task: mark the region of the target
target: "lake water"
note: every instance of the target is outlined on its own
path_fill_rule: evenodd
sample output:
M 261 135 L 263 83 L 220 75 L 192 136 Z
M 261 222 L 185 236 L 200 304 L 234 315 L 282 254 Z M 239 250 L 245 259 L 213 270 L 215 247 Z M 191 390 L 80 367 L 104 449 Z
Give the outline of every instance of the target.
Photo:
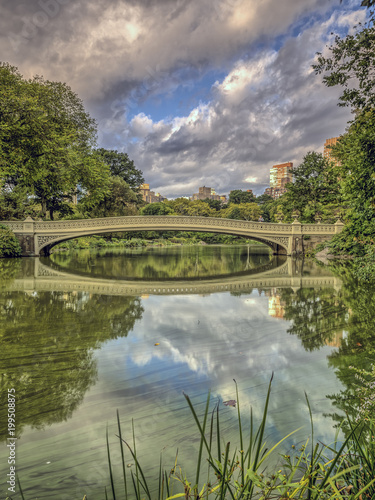
M 0 260 L 1 428 L 0 464 L 2 486 L 9 471 L 7 461 L 6 390 L 14 387 L 17 398 L 17 470 L 26 499 L 82 499 L 86 493 L 88 500 L 104 499 L 104 487 L 109 485 L 106 443 L 107 425 L 117 483 L 120 477 L 116 414 L 118 408 L 124 437 L 131 441 L 131 423 L 133 418 L 138 456 L 155 488 L 161 451 L 166 469 L 172 467 L 178 448 L 178 462 L 188 471 L 194 469 L 199 438 L 183 392 L 189 395 L 198 412 L 202 416 L 208 392 L 212 394 L 212 407 L 219 401 L 224 438 L 236 445 L 237 410 L 223 405 L 223 401 L 236 398 L 234 378 L 238 384 L 241 409 L 245 419 L 252 407 L 256 422 L 260 421 L 270 376 L 274 373 L 266 438 L 271 445 L 298 427 L 303 427 L 285 443 L 285 448 L 304 442 L 310 433 L 309 415 L 304 392 L 308 395 L 313 414 L 316 438 L 328 444 L 333 440 L 336 425 L 345 408 L 354 411 L 350 399 L 357 382 L 349 365 L 368 367 L 374 360 L 370 349 L 374 344 L 374 286 L 359 287 L 344 267 L 333 274 L 323 266 L 270 255 L 263 246 L 238 246 L 193 246 L 129 250 L 109 249 L 53 254 L 50 258 L 9 260 Z M 133 459 L 127 455 L 128 471 L 134 470 Z

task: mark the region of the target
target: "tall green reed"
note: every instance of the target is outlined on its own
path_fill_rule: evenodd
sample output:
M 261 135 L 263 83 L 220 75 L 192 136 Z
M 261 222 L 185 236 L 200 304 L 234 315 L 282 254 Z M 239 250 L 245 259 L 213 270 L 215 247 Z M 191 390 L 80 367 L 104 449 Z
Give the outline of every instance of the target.
M 291 455 L 277 453 L 277 449 L 296 432 L 301 429 L 293 431 L 271 447 L 267 447 L 265 436 L 266 424 L 272 384 L 273 374 L 268 386 L 261 422 L 255 427 L 252 409 L 247 425 L 241 413 L 237 382 L 235 382 L 237 402 L 238 444 L 234 448 L 230 442 L 225 442 L 221 428 L 219 402 L 215 405 L 213 411 L 209 410 L 211 397 L 208 393 L 203 417 L 199 417 L 189 396 L 184 394 L 197 428 L 200 437 L 194 481 L 190 481 L 178 461 L 178 453 L 171 469 L 163 469 L 162 454 L 159 459 L 158 488 L 150 486 L 138 458 L 135 443 L 135 429 L 132 421 L 132 446 L 123 438 L 119 417 L 117 413 L 118 435 L 120 444 L 123 480 L 123 490 L 121 494 L 116 493 L 114 476 L 107 434 L 107 448 L 112 500 L 169 500 L 181 498 L 198 500 L 212 498 L 219 499 L 274 500 L 272 499 L 342 500 L 348 498 L 362 500 L 373 498 L 374 489 L 375 446 L 365 447 L 358 436 L 358 426 L 350 423 L 351 429 L 347 437 L 339 446 L 338 432 L 332 446 L 314 442 L 314 429 L 311 408 L 306 395 L 306 400 L 310 417 L 311 435 L 298 450 L 292 445 Z M 135 473 L 130 471 L 132 490 L 129 486 L 125 464 L 125 449 L 130 454 L 135 464 Z M 266 463 L 276 454 L 278 458 L 278 466 L 271 469 Z M 202 479 L 205 469 L 207 475 Z M 370 433 L 373 437 L 374 429 Z

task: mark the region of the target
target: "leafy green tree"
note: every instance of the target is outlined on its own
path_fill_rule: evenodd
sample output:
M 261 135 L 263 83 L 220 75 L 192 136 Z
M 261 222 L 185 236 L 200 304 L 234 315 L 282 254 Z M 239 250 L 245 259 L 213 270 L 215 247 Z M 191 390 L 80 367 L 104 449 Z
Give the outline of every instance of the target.
M 365 111 L 357 115 L 345 134 L 341 135 L 340 140 L 332 150 L 334 155 L 340 162 L 339 170 L 343 197 L 349 208 L 345 221 L 345 226 L 342 233 L 333 238 L 330 247 L 337 252 L 351 253 L 358 255 L 371 254 L 370 247 L 375 251 L 375 109 Z M 373 266 L 370 258 L 368 262 L 370 271 Z
M 264 194 L 261 195 L 257 197 L 256 198 L 255 200 L 258 205 L 263 205 L 274 201 L 272 197 L 269 195 L 264 193 Z
M 27 188 L 19 185 L 12 186 L 6 185 L 0 192 L 0 220 L 24 220 L 27 216 L 36 217 L 39 211 L 39 207 L 32 198 L 27 195 Z
M 4 225 L 0 225 L 0 257 L 19 257 L 21 254 L 21 248 L 18 240 L 14 234 L 10 229 L 10 228 Z
M 238 206 L 234 206 L 227 209 L 226 216 L 226 218 L 230 219 L 241 220 L 242 218 L 240 209 Z
M 339 85 L 344 88 L 343 92 L 339 99 L 339 106 L 352 106 L 354 110 L 363 109 L 369 109 L 375 107 L 375 75 L 374 71 L 375 59 L 375 37 L 374 18 L 372 14 L 370 18 L 363 28 L 360 24 L 355 34 L 348 34 L 344 39 L 336 35 L 334 45 L 330 47 L 330 57 L 325 57 L 320 53 L 318 53 L 318 62 L 313 67 L 316 73 L 320 74 L 324 73 L 323 80 L 326 85 L 330 87 Z M 375 4 L 373 0 L 363 0 L 362 6 L 370 7 Z
M 375 108 L 358 115 L 348 129 L 346 133 L 341 136 L 337 144 L 333 149 L 333 154 L 341 162 L 340 171 L 341 186 L 344 198 L 350 203 L 350 207 L 354 209 L 358 213 L 367 209 L 375 209 Z
M 34 196 L 41 204 L 41 215 L 45 217 L 48 209 L 52 217 L 57 203 L 65 201 L 79 190 L 87 199 L 87 203 L 94 202 L 102 198 L 107 190 L 109 175 L 109 167 L 92 154 L 96 136 L 96 126 L 94 121 L 85 111 L 81 100 L 65 83 L 47 81 L 40 77 L 35 77 L 30 80 L 24 80 L 15 67 L 3 62 L 0 66 L 0 177 L 4 186 L 11 179 L 11 184 L 26 188 L 28 195 Z
M 276 202 L 271 196 L 267 194 L 264 194 L 257 197 L 256 197 L 255 201 L 259 206 L 261 210 L 261 215 L 265 223 L 266 222 L 271 222 L 272 220 L 272 208 L 275 206 Z
M 340 198 L 340 189 L 338 179 L 338 172 L 331 161 L 323 156 L 321 153 L 310 152 L 305 155 L 302 162 L 297 168 L 293 169 L 294 182 L 287 184 L 287 192 L 281 197 L 280 205 L 284 214 L 288 214 L 288 220 L 292 211 L 299 211 L 301 222 L 313 223 L 317 214 L 322 212 L 322 207 L 329 204 L 334 205 L 336 210 L 339 206 Z
M 130 160 L 127 153 L 119 152 L 116 150 L 108 150 L 101 148 L 96 150 L 96 153 L 105 164 L 109 166 L 111 175 L 115 177 L 121 177 L 132 189 L 138 188 L 144 181 L 143 175 L 142 171 L 136 168 L 133 160 Z
M 151 203 L 147 205 L 141 209 L 141 214 L 144 215 L 168 215 L 173 214 L 173 209 L 164 203 L 162 202 L 158 202 L 156 203 Z
M 208 204 L 210 208 L 215 210 L 219 212 L 222 207 L 222 202 L 219 200 L 215 200 L 208 198 L 207 198 L 203 200 L 203 201 Z
M 343 86 L 343 92 L 340 98 L 339 106 L 351 106 L 356 116 L 336 146 L 332 148 L 332 153 L 340 162 L 339 172 L 344 200 L 348 203 L 350 209 L 345 219 L 346 226 L 340 235 L 334 237 L 329 244 L 331 251 L 349 253 L 368 256 L 361 263 L 366 269 L 365 276 L 374 275 L 374 264 L 370 254 L 375 252 L 374 236 L 375 232 L 375 180 L 374 176 L 375 168 L 375 136 L 374 132 L 375 116 L 375 42 L 374 13 L 370 12 L 369 18 L 365 26 L 359 25 L 353 34 L 349 34 L 344 38 L 336 37 L 334 46 L 330 47 L 331 55 L 326 58 L 319 54 L 318 63 L 313 67 L 317 73 L 325 73 L 323 80 L 327 86 Z M 369 8 L 375 4 L 374 0 L 363 0 L 361 5 Z
M 235 204 L 246 203 L 251 203 L 255 201 L 255 196 L 250 192 L 244 191 L 237 189 L 239 190 L 233 190 L 230 192 L 228 202 L 231 203 Z
M 194 201 L 184 198 L 178 198 L 174 200 L 169 200 L 164 203 L 168 206 L 171 207 L 175 214 L 179 215 L 198 216 L 216 216 L 216 211 L 210 208 L 210 206 L 205 202 L 201 200 L 194 200 Z
M 111 177 L 109 183 L 109 192 L 97 204 L 92 207 L 86 205 L 84 201 L 81 205 L 83 210 L 92 217 L 110 217 L 136 215 L 138 212 L 139 198 L 137 195 L 123 179 L 119 177 Z
M 256 203 L 241 203 L 239 204 L 231 204 L 225 209 L 221 210 L 220 215 L 222 217 L 232 219 L 258 221 L 261 214 L 261 210 Z

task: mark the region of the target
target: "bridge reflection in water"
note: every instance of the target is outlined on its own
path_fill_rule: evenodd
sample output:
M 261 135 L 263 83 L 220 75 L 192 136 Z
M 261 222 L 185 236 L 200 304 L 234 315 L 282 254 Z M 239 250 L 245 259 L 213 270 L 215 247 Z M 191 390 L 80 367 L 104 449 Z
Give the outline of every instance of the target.
M 301 262 L 288 257 L 275 256 L 270 263 L 248 272 L 225 277 L 211 279 L 183 280 L 142 281 L 103 279 L 64 272 L 49 266 L 38 258 L 27 259 L 27 264 L 23 278 L 16 278 L 7 288 L 8 290 L 27 291 L 78 291 L 105 295 L 136 296 L 149 294 L 162 295 L 206 294 L 222 292 L 244 292 L 257 288 L 265 289 L 272 288 L 290 288 L 296 291 L 301 288 L 315 287 L 340 289 L 342 284 L 341 280 L 322 269 L 322 275 L 316 276 L 303 275 Z

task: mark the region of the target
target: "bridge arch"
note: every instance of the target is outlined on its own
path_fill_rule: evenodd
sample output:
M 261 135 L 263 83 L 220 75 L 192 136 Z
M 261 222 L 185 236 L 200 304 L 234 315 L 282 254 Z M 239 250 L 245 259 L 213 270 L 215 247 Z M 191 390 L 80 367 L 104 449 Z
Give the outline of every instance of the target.
M 192 228 L 187 229 L 186 227 L 173 229 L 169 227 L 156 229 L 150 226 L 149 228 L 145 228 L 139 229 L 135 228 L 117 229 L 106 229 L 91 231 L 87 231 L 68 236 L 57 236 L 56 238 L 46 239 L 40 245 L 38 250 L 39 256 L 48 255 L 54 246 L 65 241 L 82 237 L 118 232 L 138 232 L 155 231 L 159 232 L 174 231 L 204 232 L 206 233 L 225 234 L 239 236 L 262 243 L 269 247 L 275 254 L 286 255 L 288 254 L 288 250 L 286 242 L 282 243 L 277 241 L 271 237 L 264 238 L 258 235 L 246 233 L 239 231 L 233 231 L 213 229 L 207 230 Z
M 303 237 L 309 240 L 311 249 L 318 243 L 328 239 L 341 231 L 344 225 L 339 221 L 334 224 L 302 224 L 296 221 L 291 224 L 280 224 L 206 217 L 196 217 L 168 215 L 170 216 L 136 216 L 112 217 L 97 219 L 70 220 L 60 221 L 35 221 L 29 217 L 24 221 L 5 221 L 0 223 L 7 225 L 13 231 L 20 241 L 24 256 L 37 256 L 42 253 L 47 254 L 54 245 L 63 241 L 80 237 L 113 232 L 152 231 L 187 231 L 217 233 L 235 235 L 262 242 L 270 247 L 275 254 L 297 254 L 304 251 Z

